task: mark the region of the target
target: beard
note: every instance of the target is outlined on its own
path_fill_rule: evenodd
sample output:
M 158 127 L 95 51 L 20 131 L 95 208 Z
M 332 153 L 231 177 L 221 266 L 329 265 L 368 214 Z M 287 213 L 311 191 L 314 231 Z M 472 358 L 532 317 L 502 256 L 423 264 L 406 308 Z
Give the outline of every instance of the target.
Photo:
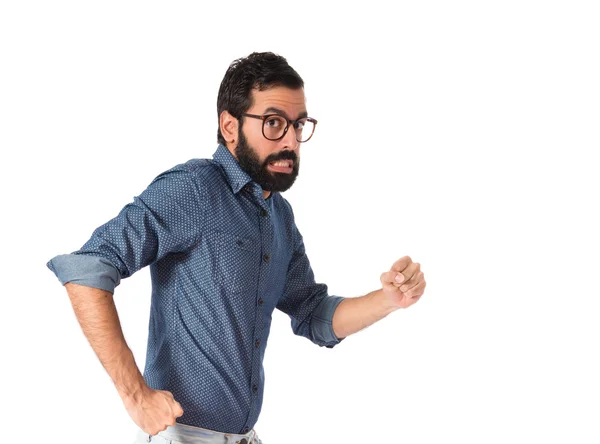
M 283 192 L 289 189 L 295 181 L 299 173 L 299 167 L 300 161 L 295 152 L 288 150 L 283 151 L 269 155 L 262 163 L 260 160 L 255 149 L 249 146 L 240 126 L 238 133 L 238 143 L 235 149 L 235 153 L 241 168 L 251 177 L 253 181 L 259 184 L 264 191 L 277 192 Z M 293 160 L 293 168 L 291 173 L 272 172 L 268 170 L 269 163 L 280 160 Z

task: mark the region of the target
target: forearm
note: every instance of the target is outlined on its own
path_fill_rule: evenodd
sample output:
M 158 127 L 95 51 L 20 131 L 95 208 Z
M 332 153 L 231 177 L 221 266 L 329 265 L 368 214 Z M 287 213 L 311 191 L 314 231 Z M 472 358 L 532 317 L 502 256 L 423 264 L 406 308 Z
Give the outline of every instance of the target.
M 72 283 L 66 283 L 65 285 L 76 316 L 85 335 L 94 351 L 114 383 L 119 393 L 123 399 L 133 396 L 146 386 L 143 378 L 136 364 L 132 353 L 125 341 L 112 294 L 108 291 Z
M 391 307 L 384 302 L 383 293 L 381 289 L 372 292 L 364 296 L 344 299 L 336 308 L 332 321 L 332 326 L 335 333 L 338 338 L 344 338 L 365 328 L 382 319 L 392 312 L 398 309 L 397 307 Z

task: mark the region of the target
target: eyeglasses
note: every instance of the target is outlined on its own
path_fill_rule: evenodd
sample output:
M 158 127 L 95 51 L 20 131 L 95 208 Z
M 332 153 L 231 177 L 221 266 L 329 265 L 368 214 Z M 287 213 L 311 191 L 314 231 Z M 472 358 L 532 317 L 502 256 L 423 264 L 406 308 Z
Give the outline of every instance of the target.
M 308 117 L 304 117 L 294 120 L 290 120 L 279 114 L 256 115 L 252 114 L 242 113 L 242 116 L 244 116 L 263 120 L 262 131 L 264 137 L 269 140 L 274 141 L 282 139 L 286 134 L 290 126 L 293 125 L 297 141 L 301 143 L 307 142 L 312 136 L 318 120 Z

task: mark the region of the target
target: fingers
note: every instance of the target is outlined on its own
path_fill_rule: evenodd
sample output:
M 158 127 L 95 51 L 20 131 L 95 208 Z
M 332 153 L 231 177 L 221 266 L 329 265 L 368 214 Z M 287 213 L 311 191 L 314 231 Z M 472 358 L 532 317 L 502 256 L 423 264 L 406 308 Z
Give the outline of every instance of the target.
M 155 390 L 149 388 L 138 401 L 134 403 L 126 403 L 126 407 L 130 416 L 139 427 L 147 433 L 154 436 L 172 426 L 176 425 L 176 419 L 182 416 L 184 412 L 180 403 L 175 400 L 171 392 L 164 390 Z
M 408 289 L 412 287 L 416 284 L 416 279 L 420 272 L 420 263 L 412 263 L 400 272 L 393 269 L 388 272 L 386 272 L 381 275 L 381 279 L 382 283 L 392 284 L 397 287 L 403 285 Z
M 395 271 L 390 271 L 382 273 L 381 277 L 381 281 L 390 284 L 399 284 L 399 282 L 403 282 L 404 278 L 402 274 Z M 399 281 L 395 279 L 397 278 L 401 278 L 401 280 Z
M 174 400 L 175 405 L 174 412 L 176 418 L 179 417 L 181 417 L 183 415 L 183 411 L 182 407 L 179 402 L 175 401 Z
M 404 292 L 412 288 L 419 282 L 419 278 L 422 276 L 422 272 L 420 270 L 420 263 L 411 263 L 402 273 L 404 280 L 400 284 L 400 290 Z
M 174 397 L 172 393 L 166 390 L 157 390 L 157 392 L 164 394 L 164 396 L 170 399 L 170 400 L 174 400 Z
M 183 415 L 183 410 L 181 404 L 177 401 L 175 399 L 172 393 L 168 391 L 162 391 L 167 397 L 170 401 L 170 408 L 175 418 L 179 417 Z
M 400 286 L 400 290 L 406 295 L 411 298 L 420 297 L 424 292 L 425 287 L 426 283 L 423 276 L 424 276 L 422 272 L 419 272 L 416 279 L 415 278 L 414 283 L 411 287 L 410 281 L 408 284 Z
M 396 290 L 401 284 L 395 278 L 402 278 L 401 283 L 404 278 L 402 274 L 394 271 L 389 271 L 381 274 L 380 280 L 384 289 L 391 291 Z
M 389 282 L 393 284 L 402 291 L 405 292 L 404 288 L 407 290 L 413 287 L 417 282 L 420 272 L 420 263 L 410 263 L 401 273 L 396 271 L 390 271 L 388 274 Z
M 164 423 L 163 427 L 160 431 L 166 430 L 167 426 L 172 426 L 176 424 L 176 418 L 183 416 L 183 409 L 180 403 L 175 400 L 173 395 L 170 391 L 160 390 L 164 396 L 167 403 L 167 410 L 163 410 L 165 415 L 163 418 Z
M 411 299 L 411 304 L 417 301 L 424 292 L 425 284 L 424 275 L 420 268 L 420 263 L 413 263 L 407 255 L 394 264 L 391 270 L 382 274 L 380 279 L 385 290 L 390 291 L 399 290 L 409 299 Z M 406 265 L 403 269 L 404 263 Z
M 160 426 L 159 426 L 155 424 L 154 425 L 150 425 L 144 428 L 142 428 L 145 432 L 153 436 L 158 435 L 158 433 L 166 430 L 168 426 L 173 424 L 164 424 Z
M 392 271 L 401 272 L 405 269 L 406 269 L 408 265 L 412 263 L 412 259 L 408 256 L 404 256 L 393 264 L 391 268 Z
M 408 290 L 417 283 L 414 279 L 420 272 L 420 263 L 413 263 L 411 258 L 409 256 L 405 256 L 393 264 L 390 271 L 400 276 L 388 274 L 389 282 L 393 283 L 396 287 L 400 287 L 400 284 L 404 284 Z

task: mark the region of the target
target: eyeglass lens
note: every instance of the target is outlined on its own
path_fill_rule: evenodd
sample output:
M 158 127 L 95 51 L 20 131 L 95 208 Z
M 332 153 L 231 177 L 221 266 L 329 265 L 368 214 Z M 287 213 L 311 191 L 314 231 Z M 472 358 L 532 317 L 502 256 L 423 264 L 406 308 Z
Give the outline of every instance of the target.
M 270 116 L 263 121 L 263 131 L 266 138 L 273 140 L 279 139 L 283 134 L 288 123 L 286 119 L 280 116 Z M 304 142 L 310 138 L 314 130 L 314 124 L 312 121 L 305 119 L 301 119 L 292 124 L 296 135 L 296 139 L 300 142 Z M 293 129 L 291 127 L 288 131 Z

